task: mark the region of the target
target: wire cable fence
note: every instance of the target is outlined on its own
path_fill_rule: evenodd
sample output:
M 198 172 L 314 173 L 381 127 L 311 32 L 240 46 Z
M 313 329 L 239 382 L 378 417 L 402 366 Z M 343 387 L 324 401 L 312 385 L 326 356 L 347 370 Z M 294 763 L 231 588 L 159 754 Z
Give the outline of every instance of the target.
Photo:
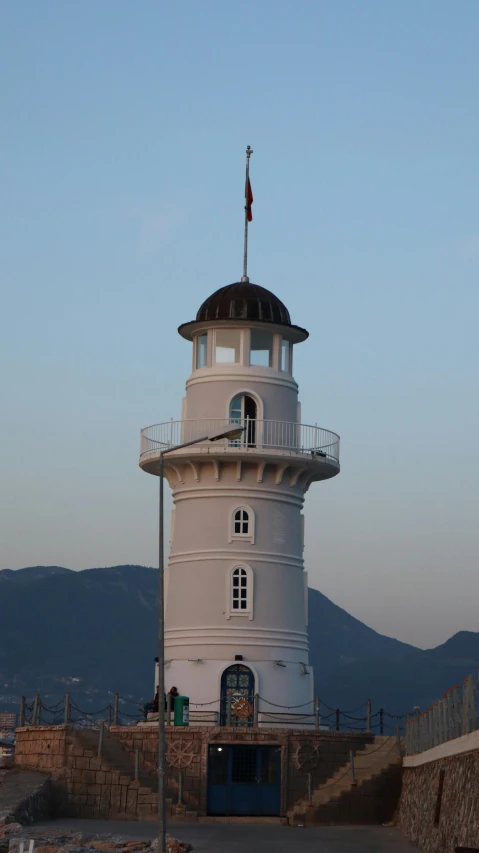
M 405 737 L 406 751 L 407 756 L 417 754 L 449 741 L 471 733 L 479 728 L 479 677 L 471 674 L 464 680 L 461 692 L 457 684 L 447 691 L 440 700 L 436 701 L 430 708 L 422 712 L 418 707 L 414 716 L 407 720 Z
M 318 697 L 308 702 L 289 706 L 276 703 L 258 694 L 234 693 L 206 702 L 199 703 L 189 702 L 189 722 L 196 724 L 245 727 L 279 727 L 310 729 L 319 731 L 358 732 L 382 735 L 403 734 L 408 714 L 402 715 L 392 714 L 381 708 L 373 713 L 370 699 L 356 708 L 345 711 L 339 708 L 333 708 Z M 37 693 L 31 703 L 22 697 L 20 705 L 19 726 L 48 726 L 69 725 L 79 728 L 98 728 L 102 726 L 128 726 L 157 721 L 158 702 L 143 703 L 115 692 L 111 703 L 95 710 L 82 709 L 68 691 L 63 698 L 54 704 L 48 706 Z M 174 698 L 169 695 L 165 699 L 166 725 L 174 723 Z

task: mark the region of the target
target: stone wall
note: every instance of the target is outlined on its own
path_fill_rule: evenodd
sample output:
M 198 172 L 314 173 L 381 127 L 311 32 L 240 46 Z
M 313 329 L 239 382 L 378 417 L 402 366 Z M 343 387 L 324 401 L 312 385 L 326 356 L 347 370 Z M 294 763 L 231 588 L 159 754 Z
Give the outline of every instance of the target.
M 158 731 L 156 727 L 113 727 L 105 733 L 101 757 L 97 756 L 99 731 L 78 731 L 66 726 L 17 729 L 16 765 L 47 772 L 51 775 L 54 798 L 54 814 L 77 817 L 146 819 L 155 817 L 157 811 L 157 751 Z M 232 743 L 274 745 L 281 749 L 281 815 L 285 816 L 293 811 L 296 802 L 304 800 L 308 790 L 308 772 L 312 775 L 313 788 L 323 784 L 337 771 L 347 765 L 350 750 L 357 754 L 374 741 L 374 735 L 278 729 L 248 729 L 209 727 L 170 727 L 166 729 L 167 747 L 167 796 L 176 817 L 203 815 L 207 814 L 207 782 L 209 745 Z M 384 780 L 378 780 L 376 786 L 360 786 L 354 792 L 354 805 L 347 814 L 357 822 L 370 821 L 373 814 L 372 799 L 381 795 L 396 798 L 388 807 L 394 810 L 397 800 L 397 793 L 386 792 Z M 324 823 L 345 822 L 345 806 L 340 815 L 333 811 L 325 813 Z M 134 757 L 137 749 L 140 757 L 139 781 L 134 780 Z M 180 771 L 182 776 L 183 806 L 177 809 Z
M 49 772 L 59 771 L 66 766 L 66 753 L 67 729 L 63 726 L 50 727 L 49 726 L 30 728 L 20 728 L 16 730 L 16 740 L 15 763 L 18 766 Z
M 202 814 L 206 814 L 207 745 L 209 728 L 179 728 L 169 727 L 166 731 L 167 775 L 166 785 L 168 798 L 175 805 L 178 801 L 179 772 L 182 772 L 183 802 L 187 810 L 194 811 Z M 126 749 L 132 761 L 134 760 L 135 750 L 139 749 L 141 763 L 145 770 L 156 778 L 158 739 L 158 729 L 143 727 L 113 727 L 110 732 Z
M 168 795 L 175 804 L 177 800 L 179 770 L 183 775 L 183 800 L 187 808 L 205 815 L 207 811 L 207 780 L 208 748 L 210 744 L 233 743 L 276 745 L 281 747 L 281 775 L 282 783 L 281 812 L 284 816 L 294 805 L 296 801 L 306 796 L 308 788 L 308 772 L 312 772 L 313 786 L 321 785 L 349 760 L 350 749 L 357 753 L 374 740 L 374 735 L 359 733 L 355 734 L 328 732 L 319 732 L 278 729 L 232 729 L 216 727 L 171 728 L 167 729 L 167 762 L 168 768 L 167 787 Z M 156 772 L 158 733 L 156 728 L 140 727 L 115 727 L 110 731 L 125 747 L 133 759 L 135 749 L 140 750 L 141 760 L 149 771 Z
M 110 739 L 106 733 L 102 757 L 97 756 L 98 732 L 76 731 L 68 726 L 16 729 L 16 767 L 40 769 L 51 773 L 54 816 L 67 815 L 71 817 L 100 818 L 148 818 L 157 811 L 157 795 L 147 783 L 149 778 L 134 782 L 134 771 L 129 762 L 124 763 L 122 754 L 116 755 Z
M 412 767 L 404 767 L 403 782 L 397 821 L 399 827 L 409 840 L 416 844 L 427 853 L 453 853 L 456 847 L 479 847 L 479 752 L 475 751 Z

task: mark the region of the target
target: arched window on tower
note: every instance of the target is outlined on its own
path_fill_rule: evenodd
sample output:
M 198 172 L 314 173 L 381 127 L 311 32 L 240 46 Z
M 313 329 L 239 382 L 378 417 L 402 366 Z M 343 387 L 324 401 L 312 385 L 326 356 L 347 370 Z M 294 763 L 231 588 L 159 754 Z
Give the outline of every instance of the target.
M 239 540 L 254 544 L 255 522 L 255 515 L 252 509 L 248 506 L 242 506 L 234 508 L 230 514 L 229 525 L 230 525 L 229 536 L 229 541 Z
M 249 517 L 248 510 L 240 509 L 235 512 L 234 531 L 235 534 L 248 535 L 249 529 Z
M 253 605 L 253 574 L 250 566 L 236 566 L 230 571 L 229 584 L 229 617 L 234 616 L 246 616 L 252 619 Z

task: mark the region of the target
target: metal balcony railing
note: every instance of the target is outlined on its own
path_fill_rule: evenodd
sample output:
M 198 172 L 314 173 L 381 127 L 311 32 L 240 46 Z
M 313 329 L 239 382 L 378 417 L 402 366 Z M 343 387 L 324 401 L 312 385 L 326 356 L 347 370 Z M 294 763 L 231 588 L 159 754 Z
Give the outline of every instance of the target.
M 327 459 L 339 464 L 339 448 L 340 440 L 337 434 L 317 426 L 287 422 L 247 418 L 243 420 L 231 419 L 203 419 L 176 421 L 172 420 L 144 428 L 141 432 L 140 458 L 152 454 L 219 432 L 223 428 L 238 424 L 245 428 L 242 438 L 234 441 L 223 439 L 214 444 L 222 446 L 226 451 L 240 448 L 246 450 L 277 450 L 312 457 Z M 206 439 L 205 444 L 211 445 Z

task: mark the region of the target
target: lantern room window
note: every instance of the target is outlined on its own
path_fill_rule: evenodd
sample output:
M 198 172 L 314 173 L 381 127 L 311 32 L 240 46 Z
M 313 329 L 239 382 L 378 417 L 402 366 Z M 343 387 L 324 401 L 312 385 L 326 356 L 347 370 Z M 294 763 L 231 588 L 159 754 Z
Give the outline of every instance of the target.
M 207 349 L 208 337 L 207 333 L 196 336 L 196 370 L 207 366 Z
M 271 332 L 264 331 L 257 329 L 251 329 L 250 336 L 250 366 L 271 367 L 273 362 L 273 336 Z
M 215 337 L 215 362 L 218 364 L 232 364 L 240 362 L 241 338 L 241 331 L 233 329 L 226 330 L 217 330 Z
M 291 373 L 291 342 L 281 337 L 280 356 L 280 371 Z

